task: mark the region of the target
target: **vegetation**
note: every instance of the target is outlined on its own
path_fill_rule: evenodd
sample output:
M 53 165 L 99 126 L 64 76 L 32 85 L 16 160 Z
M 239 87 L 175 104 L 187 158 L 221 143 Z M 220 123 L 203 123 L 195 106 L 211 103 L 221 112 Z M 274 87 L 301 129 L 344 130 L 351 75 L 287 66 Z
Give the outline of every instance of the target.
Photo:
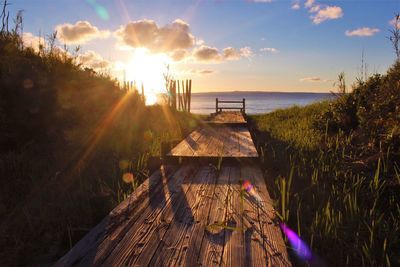
M 262 160 L 268 177 L 275 177 L 274 182 L 268 181 L 277 201 L 278 215 L 308 243 L 316 255 L 311 265 L 324 261 L 330 266 L 396 266 L 400 264 L 398 253 L 400 246 L 400 238 L 396 233 L 400 232 L 400 84 L 400 62 L 398 61 L 383 75 L 375 74 L 364 82 L 359 79 L 348 94 L 339 94 L 335 100 L 310 105 L 302 108 L 296 107 L 267 114 L 252 117 L 252 124 L 256 131 L 256 141 L 262 156 Z M 343 93 L 344 76 L 339 84 Z
M 160 165 L 161 143 L 179 139 L 197 125 L 196 119 L 188 113 L 179 113 L 162 106 L 145 106 L 144 100 L 137 92 L 122 89 L 108 76 L 80 66 L 68 52 L 55 46 L 55 33 L 36 51 L 29 47 L 24 47 L 19 26 L 10 32 L 7 25 L 0 33 L 0 177 L 1 181 L 0 194 L 0 248 L 1 265 L 49 264 L 61 256 L 117 204 L 125 198 L 151 171 Z

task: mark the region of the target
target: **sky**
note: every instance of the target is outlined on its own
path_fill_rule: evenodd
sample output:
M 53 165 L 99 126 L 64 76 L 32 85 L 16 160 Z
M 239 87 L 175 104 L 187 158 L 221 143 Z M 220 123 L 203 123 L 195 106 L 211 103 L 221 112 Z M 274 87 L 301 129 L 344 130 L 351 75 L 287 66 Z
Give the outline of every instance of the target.
M 175 79 L 193 79 L 193 92 L 226 91 L 259 91 L 324 92 L 335 91 L 333 84 L 340 72 L 345 72 L 347 84 L 351 84 L 360 74 L 363 53 L 368 73 L 384 73 L 396 59 L 389 39 L 389 29 L 393 28 L 395 13 L 400 13 L 400 0 L 381 0 L 371 1 L 357 0 L 335 1 L 301 0 L 297 1 L 265 0 L 176 0 L 169 1 L 126 0 L 9 0 L 10 16 L 24 9 L 24 43 L 37 49 L 40 36 L 46 36 L 57 30 L 58 44 L 61 48 L 65 44 L 77 61 L 83 65 L 108 74 L 120 80 L 134 80 L 139 83 L 143 82 L 146 89 L 156 93 L 164 90 L 163 74 L 169 65 L 169 72 Z M 78 45 L 81 49 L 76 53 L 72 52 Z

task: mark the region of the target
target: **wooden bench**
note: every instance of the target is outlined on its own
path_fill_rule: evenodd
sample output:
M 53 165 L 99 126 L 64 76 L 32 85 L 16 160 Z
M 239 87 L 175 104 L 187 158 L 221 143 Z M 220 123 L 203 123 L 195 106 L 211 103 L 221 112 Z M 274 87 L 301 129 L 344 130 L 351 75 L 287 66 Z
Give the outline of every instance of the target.
M 232 100 L 219 100 L 217 97 L 216 100 L 216 113 L 222 112 L 224 110 L 240 110 L 240 112 L 245 113 L 245 101 L 244 97 L 241 101 L 239 99 L 238 101 Z M 242 106 L 222 106 L 218 105 L 221 103 L 222 104 L 242 104 Z

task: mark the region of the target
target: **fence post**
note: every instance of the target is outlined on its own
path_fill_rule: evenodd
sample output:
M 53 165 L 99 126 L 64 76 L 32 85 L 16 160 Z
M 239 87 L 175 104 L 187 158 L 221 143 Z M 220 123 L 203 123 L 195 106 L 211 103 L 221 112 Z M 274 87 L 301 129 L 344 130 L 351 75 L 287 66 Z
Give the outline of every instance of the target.
M 142 95 L 142 99 L 145 104 L 145 97 L 144 90 L 144 86 L 143 81 L 141 87 Z
M 191 106 L 191 92 L 192 84 L 192 80 L 189 80 L 189 88 L 188 103 L 188 111 L 190 114 Z
M 243 113 L 245 113 L 245 98 L 243 98 Z
M 218 113 L 218 98 L 216 98 L 216 113 Z

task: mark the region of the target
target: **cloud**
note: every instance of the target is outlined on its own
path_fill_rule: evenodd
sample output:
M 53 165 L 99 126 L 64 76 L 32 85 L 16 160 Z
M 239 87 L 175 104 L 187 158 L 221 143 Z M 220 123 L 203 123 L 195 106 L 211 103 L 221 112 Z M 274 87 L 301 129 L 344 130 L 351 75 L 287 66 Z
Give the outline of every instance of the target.
M 338 19 L 342 17 L 343 17 L 343 12 L 342 7 L 325 5 L 316 3 L 315 0 L 308 0 L 304 3 L 304 7 L 309 10 L 307 11 L 314 14 L 310 16 L 314 24 L 319 24 L 325 21 L 329 20 Z
M 203 45 L 199 47 L 194 49 L 192 54 L 195 60 L 201 62 L 220 62 L 222 59 L 222 57 L 219 52 L 217 48 L 213 47 L 205 46 L 207 45 Z
M 304 5 L 305 8 L 310 8 L 315 2 L 315 0 L 307 0 Z
M 191 71 L 190 69 L 190 74 L 192 74 L 200 76 L 204 76 L 213 74 L 216 72 L 213 70 L 208 69 L 204 69 L 198 70 L 192 69 Z
M 146 48 L 152 52 L 172 52 L 176 50 L 192 48 L 195 44 L 195 37 L 190 33 L 189 24 L 182 20 L 178 19 L 173 22 L 162 27 L 157 26 L 156 21 L 144 19 L 145 20 L 132 21 L 121 27 L 115 32 L 115 35 L 123 46 L 128 46 L 134 48 L 140 48 L 138 47 Z
M 32 33 L 28 32 L 24 32 L 22 37 L 22 41 L 25 47 L 31 47 L 34 51 L 38 52 L 41 44 L 43 47 L 45 42 L 44 39 L 34 35 Z
M 310 7 L 308 12 L 310 13 L 314 13 L 318 12 L 321 8 L 321 6 L 319 5 L 315 5 L 311 7 Z
M 248 58 L 254 55 L 253 54 L 253 53 L 250 47 L 247 46 L 239 49 L 241 57 L 245 57 Z
M 227 47 L 223 49 L 223 58 L 227 60 L 238 60 L 243 57 L 250 57 L 253 55 L 252 51 L 250 47 L 245 47 L 241 48 L 238 50 L 232 47 Z
M 103 31 L 92 25 L 87 21 L 79 21 L 74 24 L 75 25 L 67 23 L 58 25 L 55 28 L 58 34 L 58 37 L 63 41 L 69 44 L 82 44 L 94 39 L 99 38 L 105 38 L 109 36 L 110 32 L 105 30 Z
M 389 24 L 399 29 L 400 29 L 400 18 L 397 22 L 397 25 L 395 25 L 396 23 L 396 17 L 394 18 L 393 19 L 389 21 Z
M 278 49 L 274 48 L 264 47 L 266 48 L 261 48 L 260 51 L 262 52 L 275 53 L 279 53 L 280 51 Z
M 319 77 L 307 77 L 299 79 L 300 82 L 329 82 L 332 80 L 324 80 Z
M 319 24 L 327 20 L 339 19 L 340 18 L 343 16 L 343 10 L 340 8 L 342 7 L 334 6 L 325 6 L 327 7 L 319 8 L 315 15 L 311 16 L 312 19 L 314 24 Z
M 364 28 L 360 28 L 352 30 L 353 31 L 347 30 L 345 31 L 345 35 L 351 37 L 355 36 L 362 37 L 370 37 L 374 35 L 374 34 L 379 32 L 380 30 L 376 28 L 362 27 Z
M 180 50 L 176 50 L 168 54 L 171 59 L 175 61 L 181 61 L 185 59 L 189 56 L 189 52 L 187 50 L 183 49 L 178 49 Z
M 80 54 L 77 58 L 77 62 L 82 65 L 91 68 L 95 70 L 99 70 L 104 69 L 111 67 L 111 62 L 110 62 L 106 60 L 100 55 L 94 51 L 90 50 L 82 54 Z
M 238 49 L 231 47 L 227 47 L 223 49 L 221 54 L 217 48 L 204 45 L 195 48 L 192 53 L 193 58 L 198 62 L 209 63 L 220 63 L 224 60 L 238 60 L 244 57 L 252 57 L 253 53 L 250 47 L 245 47 Z
M 299 0 L 295 0 L 292 4 L 291 8 L 295 10 L 301 9 L 300 8 L 300 4 Z

